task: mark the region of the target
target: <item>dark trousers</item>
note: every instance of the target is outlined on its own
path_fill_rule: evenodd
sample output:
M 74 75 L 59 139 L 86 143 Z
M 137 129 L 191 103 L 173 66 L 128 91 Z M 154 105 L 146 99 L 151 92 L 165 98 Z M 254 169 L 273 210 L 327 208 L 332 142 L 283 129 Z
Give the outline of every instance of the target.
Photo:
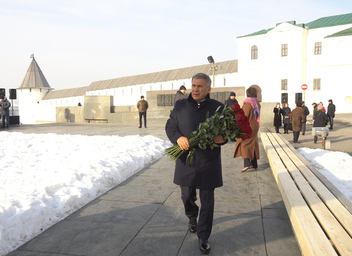
M 2 116 L 2 127 L 4 128 L 6 128 L 4 127 L 9 128 L 9 115 L 6 115 Z M 5 119 L 6 121 L 6 126 L 5 123 Z
M 302 122 L 302 135 L 305 135 L 306 127 L 306 122 Z
M 184 205 L 185 211 L 186 216 L 190 219 L 194 219 L 198 217 L 198 213 L 199 211 L 199 216 L 198 220 L 197 231 L 198 238 L 207 240 L 210 236 L 212 230 L 214 210 L 214 189 L 206 189 L 208 190 L 200 189 L 199 194 L 201 206 L 200 211 L 196 203 L 197 197 L 196 192 L 196 188 L 192 187 L 180 186 L 182 195 L 181 196 Z
M 275 129 L 276 133 L 279 133 L 279 126 L 275 126 Z
M 251 166 L 255 168 L 258 168 L 257 160 L 255 156 L 253 160 L 252 160 L 248 158 L 244 159 L 244 167 L 249 167 Z
M 288 124 L 284 123 L 284 132 L 287 133 L 288 133 L 288 125 L 290 124 L 286 123 Z
M 139 112 L 139 119 L 140 127 L 142 127 L 142 118 L 144 115 L 144 125 L 146 128 L 146 112 Z
M 334 118 L 330 116 L 329 115 L 330 129 L 333 129 L 333 120 Z
M 297 131 L 293 131 L 293 142 L 298 142 L 299 134 L 300 136 L 300 131 L 295 132 Z

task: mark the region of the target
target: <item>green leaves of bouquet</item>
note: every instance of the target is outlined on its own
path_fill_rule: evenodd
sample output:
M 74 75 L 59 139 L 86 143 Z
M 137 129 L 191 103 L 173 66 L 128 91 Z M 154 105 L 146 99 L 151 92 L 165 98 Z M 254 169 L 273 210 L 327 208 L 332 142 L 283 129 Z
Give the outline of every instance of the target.
M 188 139 L 190 144 L 189 151 L 187 158 L 189 160 L 189 164 L 192 165 L 193 161 L 194 154 L 197 147 L 204 150 L 208 147 L 211 149 L 213 149 L 220 146 L 214 142 L 214 137 L 217 135 L 222 135 L 224 141 L 236 141 L 237 138 L 241 138 L 245 139 L 251 136 L 252 131 L 249 126 L 248 117 L 245 116 L 242 110 L 237 103 L 236 106 L 230 107 L 225 107 L 221 112 L 220 109 L 222 107 L 218 107 L 218 108 L 213 116 L 209 117 L 209 112 L 207 114 L 205 122 L 199 124 L 197 130 L 193 131 L 190 135 Z M 175 161 L 183 154 L 188 150 L 181 150 L 177 144 L 165 150 L 166 154 L 173 160 Z M 243 129 L 237 124 L 238 120 L 244 129 Z

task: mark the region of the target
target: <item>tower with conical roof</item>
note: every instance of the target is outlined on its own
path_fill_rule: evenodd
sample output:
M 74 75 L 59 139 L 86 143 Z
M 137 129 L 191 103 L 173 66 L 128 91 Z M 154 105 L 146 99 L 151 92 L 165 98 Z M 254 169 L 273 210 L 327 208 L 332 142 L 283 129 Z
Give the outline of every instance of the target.
M 24 78 L 20 86 L 17 90 L 18 97 L 19 103 L 19 114 L 21 123 L 28 124 L 34 124 L 42 119 L 42 114 L 41 101 L 44 96 L 52 89 L 46 79 L 44 75 L 36 61 L 33 54 L 32 56 L 31 56 L 32 60 Z

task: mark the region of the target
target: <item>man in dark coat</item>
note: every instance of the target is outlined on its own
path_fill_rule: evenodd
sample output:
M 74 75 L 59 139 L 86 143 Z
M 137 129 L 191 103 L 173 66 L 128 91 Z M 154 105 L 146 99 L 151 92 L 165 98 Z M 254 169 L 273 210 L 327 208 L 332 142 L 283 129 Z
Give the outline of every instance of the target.
M 7 98 L 2 96 L 0 99 L 0 105 L 2 121 L 2 128 L 9 128 L 9 108 L 11 107 L 11 103 L 7 100 Z
M 213 149 L 208 148 L 204 150 L 197 148 L 195 152 L 193 164 L 190 166 L 187 157 L 187 152 L 180 157 L 176 162 L 174 178 L 174 183 L 181 186 L 181 196 L 184 206 L 186 215 L 189 219 L 189 230 L 193 233 L 197 232 L 199 240 L 199 248 L 202 253 L 208 253 L 210 250 L 210 245 L 208 241 L 212 230 L 213 217 L 214 211 L 214 189 L 223 185 L 222 177 L 221 156 L 220 146 Z M 188 137 L 193 131 L 197 129 L 198 125 L 206 120 L 208 112 L 210 117 L 215 114 L 216 109 L 224 104 L 210 98 L 209 94 L 211 90 L 211 80 L 209 76 L 203 73 L 199 73 L 192 77 L 192 91 L 188 98 L 176 102 L 165 127 L 166 133 L 171 142 L 179 145 L 182 150 L 189 150 L 189 144 Z M 225 143 L 221 135 L 214 136 L 214 142 L 220 145 Z M 197 199 L 196 189 L 200 189 L 199 193 L 201 206 L 200 211 L 195 202 Z M 197 223 L 198 211 L 199 212 L 198 225 Z
M 304 111 L 304 113 L 306 117 L 306 121 L 302 123 L 302 135 L 305 135 L 306 127 L 307 116 L 310 114 L 309 109 L 308 109 L 306 105 L 305 107 L 305 103 L 303 100 L 302 103 L 302 107 L 301 107 Z
M 229 97 L 225 102 L 225 106 L 230 106 L 230 107 L 236 103 L 238 103 L 238 102 L 235 97 L 236 97 L 236 93 L 235 92 L 231 92 Z
M 320 105 L 316 108 L 319 109 L 315 112 L 314 116 L 315 118 L 313 123 L 313 127 L 326 127 L 327 121 L 328 123 L 328 118 L 326 114 L 323 110 L 323 106 L 321 105 Z M 314 143 L 317 143 L 318 137 L 316 136 L 314 136 Z
M 329 119 L 330 125 L 329 129 L 332 130 L 333 128 L 333 120 L 335 116 L 336 107 L 335 106 L 333 103 L 332 99 L 331 99 L 327 102 L 329 102 L 328 108 L 327 115 Z
M 174 106 L 176 102 L 181 99 L 183 99 L 187 98 L 186 93 L 186 88 L 183 84 L 182 86 L 180 86 L 179 90 L 176 92 L 174 100 L 175 103 L 174 102 Z

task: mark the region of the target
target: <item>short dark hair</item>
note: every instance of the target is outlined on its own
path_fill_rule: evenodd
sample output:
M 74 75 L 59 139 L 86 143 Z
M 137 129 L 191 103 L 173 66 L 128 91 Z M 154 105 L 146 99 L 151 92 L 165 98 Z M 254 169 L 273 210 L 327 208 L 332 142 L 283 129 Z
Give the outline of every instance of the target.
M 207 87 L 211 87 L 211 82 L 212 84 L 210 77 L 206 74 L 202 73 L 199 73 L 195 74 L 192 78 L 192 82 L 195 79 L 204 79 L 206 83 Z
M 142 95 L 141 98 L 142 99 L 145 97 Z
M 255 88 L 253 87 L 249 87 L 246 91 L 247 97 L 255 97 L 256 99 L 257 95 L 257 92 Z
M 297 101 L 296 104 L 297 107 L 302 107 L 302 101 Z

